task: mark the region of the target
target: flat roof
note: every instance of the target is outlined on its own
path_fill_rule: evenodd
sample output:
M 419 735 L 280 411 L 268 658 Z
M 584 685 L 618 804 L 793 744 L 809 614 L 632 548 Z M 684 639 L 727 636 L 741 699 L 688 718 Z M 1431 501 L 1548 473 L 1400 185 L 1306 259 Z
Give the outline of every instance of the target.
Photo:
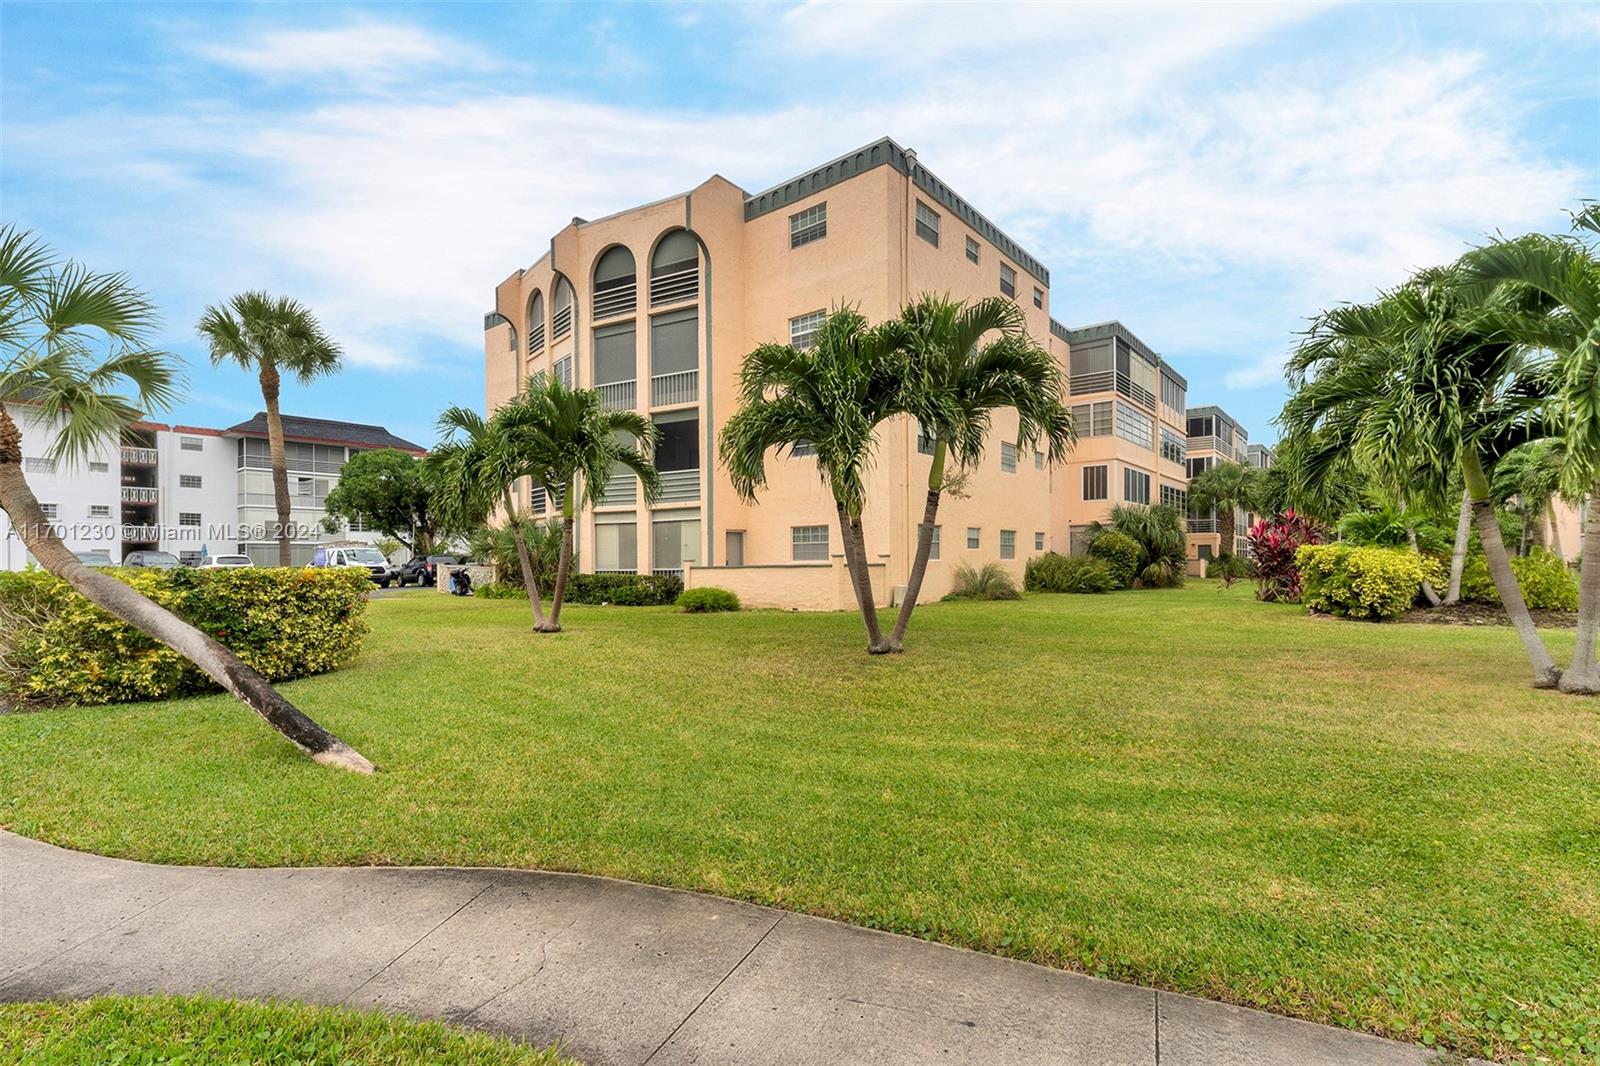
M 1185 414 L 1186 418 L 1213 416 L 1217 417 L 1225 421 L 1248 439 L 1248 432 L 1239 421 L 1218 406 L 1212 405 L 1187 408 Z
M 1172 365 L 1146 344 L 1117 319 L 1070 329 L 1052 317 L 1050 324 L 1051 333 L 1069 344 L 1116 337 L 1121 339 L 1145 357 L 1146 361 L 1158 366 L 1165 375 L 1187 391 L 1188 381 Z

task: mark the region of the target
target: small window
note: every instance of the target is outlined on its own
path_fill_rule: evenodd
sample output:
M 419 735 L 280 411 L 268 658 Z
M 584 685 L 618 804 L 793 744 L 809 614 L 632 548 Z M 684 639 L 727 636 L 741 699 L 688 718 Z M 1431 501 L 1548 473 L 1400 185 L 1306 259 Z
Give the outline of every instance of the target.
M 303 497 L 310 497 L 314 495 L 314 480 L 310 478 L 296 478 L 296 494 Z
M 1001 467 L 1003 472 L 1016 473 L 1018 466 L 1018 451 L 1015 444 L 1002 442 L 1000 447 Z
M 1124 491 L 1123 496 L 1124 502 L 1143 505 L 1148 505 L 1150 501 L 1150 488 L 1151 480 L 1148 474 L 1130 467 L 1124 467 Z
M 199 550 L 186 550 L 179 553 L 179 558 L 181 563 L 187 566 L 196 566 L 200 565 L 203 559 L 203 553 Z
M 179 525 L 185 527 L 199 527 L 201 524 L 201 514 L 197 512 L 179 512 Z
M 790 346 L 802 350 L 811 348 L 815 342 L 816 335 L 827 316 L 826 310 L 818 310 L 789 319 L 790 337 Z
M 970 550 L 976 550 L 980 547 L 981 541 L 981 531 L 979 527 L 968 527 L 967 532 L 967 548 Z
M 1033 303 L 1036 308 L 1042 309 L 1044 305 L 1044 294 L 1042 289 L 1038 287 L 1033 287 Z
M 824 238 L 827 233 L 827 224 L 826 201 L 793 215 L 789 216 L 790 242 L 792 249 Z
M 1045 550 L 1045 533 L 1041 531 L 1035 532 L 1034 549 L 1037 553 Z
M 40 503 L 41 512 L 46 519 L 52 521 L 57 519 L 59 511 L 59 505 L 55 503 Z
M 936 560 L 940 559 L 941 553 L 941 526 L 935 524 L 932 529 L 929 557 L 930 560 Z
M 812 442 L 803 440 L 796 440 L 791 447 L 791 457 L 811 457 L 816 455 L 816 450 L 815 446 Z
M 826 525 L 792 526 L 792 556 L 794 561 L 826 561 L 829 557 L 829 527 Z
M 1083 500 L 1088 501 L 1106 500 L 1108 496 L 1108 468 L 1104 465 L 1084 466 L 1082 478 Z
M 921 454 L 934 455 L 936 440 L 919 422 L 916 443 L 917 451 Z
M 1003 295 L 1014 298 L 1016 294 L 1016 271 L 1006 263 L 1001 263 L 999 269 L 999 288 Z
M 180 436 L 180 449 L 184 451 L 191 451 L 196 452 L 203 451 L 204 442 L 203 438 L 194 436 Z
M 980 247 L 978 241 L 969 235 L 965 240 L 965 248 L 966 258 L 971 262 L 975 264 L 979 263 L 980 259 Z
M 100 504 L 102 505 L 90 505 L 88 512 L 90 518 L 110 518 L 110 509 L 109 505 Z
M 202 476 L 198 475 L 182 474 L 179 478 L 179 484 L 181 488 L 192 489 L 197 489 L 201 488 L 203 483 Z
M 915 221 L 915 229 L 918 236 L 936 247 L 939 245 L 940 215 L 918 199 L 916 204 Z
M 1035 469 L 1040 470 L 1044 469 L 1045 463 L 1045 453 L 1036 449 L 1034 452 L 1034 465 Z
M 39 458 L 24 458 L 24 472 L 35 473 L 44 473 L 53 474 L 56 470 L 56 463 L 53 459 Z
M 1000 558 L 1009 560 L 1016 558 L 1016 530 L 1000 530 Z
M 105 462 L 97 462 L 91 461 L 88 465 L 89 472 L 94 473 L 105 473 L 109 472 L 109 464 Z

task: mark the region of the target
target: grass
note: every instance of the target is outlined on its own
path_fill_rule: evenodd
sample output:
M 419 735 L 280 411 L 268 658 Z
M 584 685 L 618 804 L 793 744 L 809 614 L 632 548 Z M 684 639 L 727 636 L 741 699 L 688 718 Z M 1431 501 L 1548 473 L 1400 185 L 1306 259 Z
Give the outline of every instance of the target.
M 1380 625 L 1309 618 L 1293 607 L 1255 603 L 1250 587 L 1196 583 L 1185 589 L 938 604 L 917 611 L 906 656 L 866 657 L 856 617 L 765 612 L 688 616 L 669 609 L 574 607 L 559 636 L 532 636 L 525 604 L 423 595 L 372 602 L 373 637 L 354 668 L 285 686 L 291 697 L 382 767 L 372 779 L 331 772 L 305 760 L 228 698 L 0 716 L 0 825 L 60 845 L 154 862 L 223 864 L 462 864 L 578 870 L 707 891 L 1492 1057 L 1593 1061 L 1600 1042 L 1600 704 L 1535 690 L 1509 628 Z M 1560 659 L 1572 649 L 1570 631 L 1545 634 Z
M 425 1062 L 433 1066 L 577 1066 L 553 1051 L 537 1049 L 431 1022 L 419 1023 L 375 1012 L 275 1003 L 241 1002 L 202 997 L 106 997 L 68 1003 L 28 1003 L 0 1006 L 0 1062 L 26 1062 L 40 1066 L 77 1066 L 84 1063 L 249 1063 L 261 1066 L 384 1066 Z

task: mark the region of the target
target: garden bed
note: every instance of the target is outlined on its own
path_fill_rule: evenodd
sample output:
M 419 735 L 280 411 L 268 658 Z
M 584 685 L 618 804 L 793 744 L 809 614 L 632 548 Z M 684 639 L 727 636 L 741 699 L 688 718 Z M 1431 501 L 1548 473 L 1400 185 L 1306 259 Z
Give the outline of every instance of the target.
M 1434 608 L 1415 608 L 1404 613 L 1397 620 L 1404 623 L 1469 626 L 1509 626 L 1510 622 L 1503 608 L 1497 604 L 1458 603 Z M 1535 609 L 1530 611 L 1536 627 L 1548 629 L 1572 629 L 1577 625 L 1577 612 Z

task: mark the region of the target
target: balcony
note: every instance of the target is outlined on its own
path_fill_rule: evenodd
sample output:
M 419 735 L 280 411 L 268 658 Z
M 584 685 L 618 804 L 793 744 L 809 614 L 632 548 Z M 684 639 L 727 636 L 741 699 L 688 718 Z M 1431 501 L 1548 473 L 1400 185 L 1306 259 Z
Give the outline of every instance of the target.
M 161 527 L 154 525 L 126 524 L 121 527 L 121 541 L 129 543 L 158 543 L 161 538 Z
M 127 504 L 155 504 L 159 502 L 159 489 L 151 487 L 124 486 L 120 490 L 120 501 Z
M 632 380 L 600 384 L 595 387 L 600 394 L 603 408 L 610 410 L 633 410 L 636 406 L 637 382 Z
M 651 379 L 651 398 L 652 406 L 667 406 L 692 403 L 698 400 L 698 370 L 692 369 L 678 372 L 654 375 Z
M 1190 517 L 1187 522 L 1188 533 L 1218 533 L 1218 520 L 1214 518 L 1200 518 Z
M 650 282 L 650 302 L 652 307 L 695 300 L 698 295 L 699 270 L 697 261 L 693 261 L 686 268 L 665 270 L 659 273 L 653 273 Z
M 660 502 L 667 503 L 692 502 L 700 500 L 700 475 L 698 469 L 660 471 L 661 485 Z
M 159 453 L 156 449 L 152 448 L 129 446 L 123 446 L 120 450 L 121 463 L 125 465 L 146 466 L 157 466 Z
M 1188 437 L 1188 451 L 1191 456 L 1198 452 L 1212 452 L 1222 461 L 1244 462 L 1246 458 L 1245 453 L 1238 450 L 1228 443 L 1215 436 Z
M 1153 411 L 1156 405 L 1155 396 L 1151 391 L 1136 383 L 1127 375 L 1111 371 L 1101 371 L 1076 375 L 1069 380 L 1069 393 L 1074 396 L 1101 392 L 1114 391 L 1130 398 Z

